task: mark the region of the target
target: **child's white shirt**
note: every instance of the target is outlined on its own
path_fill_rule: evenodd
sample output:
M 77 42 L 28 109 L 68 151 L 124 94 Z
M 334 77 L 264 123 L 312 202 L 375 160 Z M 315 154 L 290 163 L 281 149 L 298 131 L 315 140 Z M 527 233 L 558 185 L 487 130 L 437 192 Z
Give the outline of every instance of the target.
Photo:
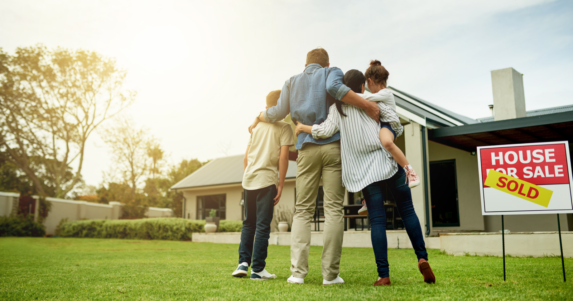
M 392 93 L 390 89 L 386 88 L 385 88 L 383 89 L 382 89 L 376 93 L 371 93 L 367 91 L 366 90 L 364 94 L 360 95 L 367 100 L 377 102 L 381 102 L 393 109 L 396 113 L 396 104 L 393 93 Z
M 393 94 L 390 89 L 386 88 L 382 89 L 376 93 L 371 93 L 367 91 L 363 94 L 358 93 L 360 96 L 369 101 L 377 102 L 380 109 L 380 121 L 384 123 L 389 123 L 395 133 L 395 138 L 403 134 L 403 127 L 400 122 L 399 117 L 396 111 L 396 103 Z

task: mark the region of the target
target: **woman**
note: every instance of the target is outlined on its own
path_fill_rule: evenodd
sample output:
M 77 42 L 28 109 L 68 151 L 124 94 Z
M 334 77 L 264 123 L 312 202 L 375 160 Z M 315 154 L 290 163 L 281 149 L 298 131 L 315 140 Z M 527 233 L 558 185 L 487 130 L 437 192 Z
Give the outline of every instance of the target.
M 341 140 L 342 174 L 344 186 L 351 192 L 362 191 L 366 200 L 371 226 L 371 236 L 379 278 L 373 285 L 378 286 L 391 285 L 387 255 L 386 218 L 384 203 L 388 197 L 392 197 L 396 204 L 418 259 L 418 267 L 426 283 L 435 283 L 435 277 L 429 264 L 422 231 L 419 221 L 414 209 L 406 172 L 398 166 L 392 155 L 381 145 L 379 136 L 380 126 L 379 122 L 372 119 L 362 110 L 352 106 L 338 103 L 331 106 L 327 119 L 320 125 L 309 126 L 298 123 L 296 130 L 297 135 L 301 132 L 312 134 L 315 139 L 323 139 L 331 136 L 340 130 Z M 364 93 L 365 76 L 359 70 L 351 70 L 344 75 L 343 83 L 357 93 Z M 384 103 L 378 102 L 380 109 L 381 119 L 388 121 L 388 117 L 396 113 Z M 389 123 L 396 133 L 402 133 L 401 125 L 394 120 Z M 374 60 L 366 74 L 376 74 L 376 79 L 381 77 L 376 73 L 379 68 L 373 68 Z

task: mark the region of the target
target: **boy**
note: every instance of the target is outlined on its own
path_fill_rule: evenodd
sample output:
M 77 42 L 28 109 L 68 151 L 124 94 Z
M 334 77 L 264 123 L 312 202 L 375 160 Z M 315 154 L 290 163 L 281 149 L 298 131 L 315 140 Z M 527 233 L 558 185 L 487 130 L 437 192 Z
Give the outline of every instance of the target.
M 273 123 L 261 123 L 252 132 L 244 159 L 244 174 L 243 178 L 245 217 L 241 234 L 241 241 L 239 249 L 239 267 L 231 274 L 235 277 L 245 277 L 252 258 L 251 280 L 267 280 L 276 278 L 276 275 L 268 273 L 265 269 L 268 243 L 270 232 L 270 225 L 273 218 L 274 207 L 280 200 L 288 166 L 289 147 L 295 144 L 291 127 L 288 123 L 281 121 Z M 276 105 L 280 95 L 281 91 L 277 90 L 269 93 L 266 98 L 267 109 Z

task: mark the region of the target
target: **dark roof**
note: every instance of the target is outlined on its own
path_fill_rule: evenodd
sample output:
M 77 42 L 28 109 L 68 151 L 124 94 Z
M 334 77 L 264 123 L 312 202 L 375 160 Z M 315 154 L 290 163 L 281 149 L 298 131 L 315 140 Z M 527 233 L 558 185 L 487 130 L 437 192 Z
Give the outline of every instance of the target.
M 559 141 L 566 140 L 573 141 L 573 111 L 566 111 L 566 112 L 504 120 L 453 127 L 447 127 L 428 130 L 428 134 L 429 140 L 441 143 L 450 146 L 469 151 L 475 151 L 477 146 L 538 142 Z
M 543 115 L 558 113 L 570 111 L 573 111 L 573 105 L 564 105 L 566 106 L 562 106 L 547 108 L 542 109 L 527 111 L 526 113 L 526 117 L 536 116 Z M 494 121 L 494 117 L 492 116 L 487 116 L 489 117 L 478 118 L 477 121 L 480 122 L 490 122 Z
M 473 119 L 456 113 L 439 106 L 408 93 L 402 91 L 393 87 L 388 87 L 392 90 L 400 94 L 394 93 L 396 100 L 396 104 L 404 109 L 431 120 L 439 126 L 456 126 L 458 125 L 441 116 L 444 116 L 459 122 L 463 125 L 477 123 L 477 121 Z M 421 106 L 425 106 L 438 113 L 436 114 Z M 414 102 L 420 103 L 418 105 Z M 404 95 L 404 97 L 398 94 Z
M 243 173 L 243 161 L 244 155 L 237 155 L 228 157 L 218 158 L 213 160 L 178 183 L 171 187 L 172 190 L 201 187 L 216 186 L 220 185 L 237 184 L 242 183 Z M 289 161 L 289 167 L 287 172 L 286 179 L 296 178 L 296 162 L 292 161 Z

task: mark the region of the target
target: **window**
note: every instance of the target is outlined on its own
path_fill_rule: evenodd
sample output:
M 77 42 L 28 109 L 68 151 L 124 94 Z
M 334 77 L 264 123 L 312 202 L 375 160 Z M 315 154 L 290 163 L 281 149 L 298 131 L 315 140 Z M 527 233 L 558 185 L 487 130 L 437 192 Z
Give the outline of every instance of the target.
M 213 209 L 217 210 L 216 216 L 223 220 L 226 219 L 226 194 L 221 194 L 217 195 L 199 196 L 197 198 L 197 220 L 202 220 L 209 216 L 210 211 Z
M 432 227 L 455 227 L 460 226 L 458 199 L 458 194 L 456 168 L 455 160 L 442 161 L 430 162 L 430 176 L 432 211 Z

